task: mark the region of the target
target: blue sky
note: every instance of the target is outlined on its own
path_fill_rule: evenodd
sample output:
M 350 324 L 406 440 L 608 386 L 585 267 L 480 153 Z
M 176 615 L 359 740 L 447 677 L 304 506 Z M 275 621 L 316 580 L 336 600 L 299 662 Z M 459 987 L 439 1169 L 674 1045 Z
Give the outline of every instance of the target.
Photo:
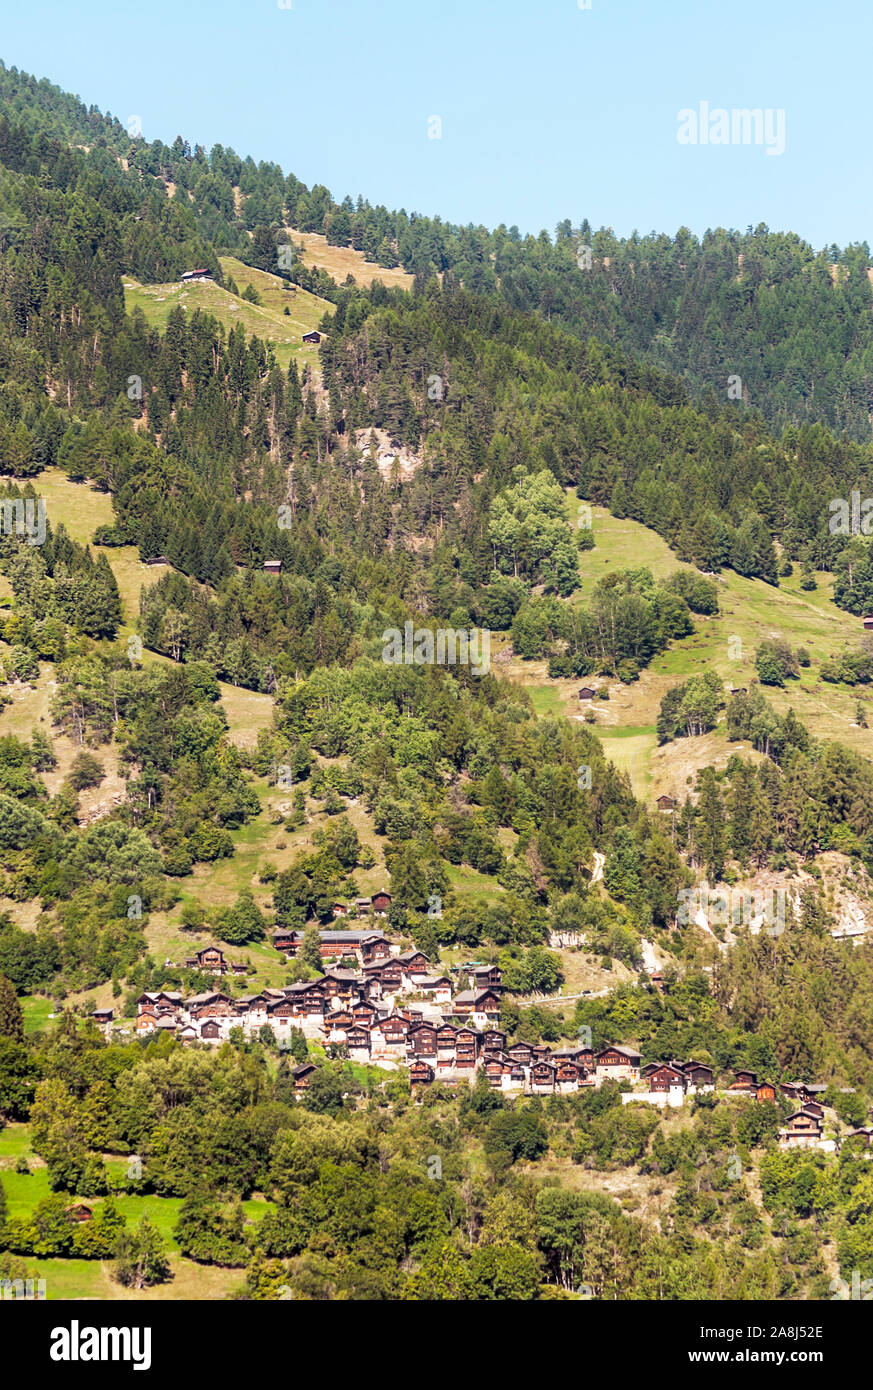
M 795 231 L 816 246 L 872 239 L 873 159 L 868 105 L 871 0 L 731 0 L 592 0 L 588 11 L 572 0 L 295 0 L 284 10 L 278 0 L 138 0 L 41 0 L 39 6 L 5 6 L 0 54 L 6 63 L 46 77 L 119 118 L 140 117 L 145 137 L 229 144 L 241 154 L 276 161 L 308 183 L 322 182 L 339 198 L 346 193 L 464 223 L 515 224 L 523 231 L 552 230 L 562 217 L 613 227 L 618 234 L 768 223 L 772 229 Z M 785 153 L 773 157 L 760 145 L 680 145 L 677 114 L 704 101 L 712 108 L 759 108 L 785 112 Z M 428 138 L 429 117 L 442 120 L 441 139 Z

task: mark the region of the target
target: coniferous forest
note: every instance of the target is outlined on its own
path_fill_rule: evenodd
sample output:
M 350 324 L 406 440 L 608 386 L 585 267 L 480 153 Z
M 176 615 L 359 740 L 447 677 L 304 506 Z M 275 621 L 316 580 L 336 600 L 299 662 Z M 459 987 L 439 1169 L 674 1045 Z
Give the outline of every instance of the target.
M 866 719 L 873 646 L 861 620 L 873 611 L 873 552 L 849 500 L 873 488 L 873 265 L 866 243 L 820 248 L 765 226 L 625 237 L 569 219 L 537 236 L 376 207 L 225 147 L 149 140 L 50 83 L 0 63 L 0 1279 L 67 1279 L 65 1297 L 104 1298 L 125 1290 L 240 1300 L 827 1300 L 841 1281 L 873 1279 L 873 749 Z M 414 1049 L 386 1068 L 360 1038 L 383 1015 L 426 1028 L 428 990 L 451 988 L 444 1019 L 463 1033 L 485 993 L 480 971 L 497 972 L 467 1076 Z M 240 311 L 259 297 L 318 298 L 320 343 L 305 357 L 247 329 Z M 386 630 L 488 634 L 490 665 L 385 658 Z M 326 932 L 365 930 L 426 965 L 373 994 L 359 940 L 326 957 Z M 137 292 L 176 285 L 197 267 L 222 294 L 146 314 Z M 276 1010 L 314 985 L 331 1001 L 320 1033 Z M 694 901 L 779 899 L 781 917 L 679 908 Z M 646 1067 L 673 1069 L 680 1105 L 653 1105 Z M 599 1060 L 612 1046 L 637 1057 L 636 1075 L 604 1075 Z M 805 1096 L 821 1143 L 788 1142 Z M 571 1066 L 573 1081 L 535 1081 L 537 1067 Z M 354 253 L 358 274 L 330 274 L 335 252 Z M 208 947 L 224 952 L 228 974 L 211 973 Z M 711 1074 L 688 1087 L 678 1062 Z M 296 237 L 316 238 L 306 265 Z

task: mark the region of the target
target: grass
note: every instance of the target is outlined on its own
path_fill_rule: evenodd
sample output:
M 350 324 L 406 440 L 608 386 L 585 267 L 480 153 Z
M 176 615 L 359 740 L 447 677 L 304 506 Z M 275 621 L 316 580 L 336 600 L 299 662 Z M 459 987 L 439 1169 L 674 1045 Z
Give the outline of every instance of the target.
M 350 274 L 356 284 L 368 287 L 376 280 L 380 280 L 387 288 L 411 289 L 414 277 L 399 268 L 389 269 L 367 261 L 363 253 L 348 247 L 331 246 L 323 235 L 286 229 L 291 243 L 296 247 L 302 246 L 303 250 L 300 259 L 305 267 L 323 269 L 339 284 L 343 284 Z
M 241 1270 L 200 1265 L 181 1256 L 172 1234 L 183 1199 L 155 1196 L 120 1195 L 115 1199 L 128 1224 L 136 1226 L 146 1215 L 164 1238 L 173 1277 L 166 1283 L 139 1293 L 124 1289 L 110 1278 L 111 1262 L 61 1258 L 43 1259 L 24 1258 L 29 1277 L 45 1280 L 47 1300 L 84 1299 L 116 1300 L 134 1297 L 152 1299 L 222 1299 L 241 1282 Z M 33 1163 L 41 1163 L 31 1152 L 29 1125 L 13 1124 L 0 1132 L 0 1175 L 10 1218 L 26 1218 L 40 1201 L 51 1194 L 46 1167 L 32 1167 L 30 1175 L 16 1174 L 11 1165 L 23 1154 Z M 245 1219 L 257 1222 L 276 1207 L 272 1202 L 260 1199 L 242 1202 Z M 111 1175 L 119 1178 L 127 1168 L 127 1158 L 108 1159 L 106 1166 Z M 92 1208 L 104 1199 L 83 1198 Z M 70 1206 L 77 1199 L 71 1194 L 65 1199 Z
M 30 1130 L 26 1124 L 13 1123 L 0 1130 L 0 1160 L 7 1159 L 17 1159 L 22 1156 L 29 1156 L 31 1152 Z
M 29 1276 L 44 1280 L 47 1301 L 89 1300 L 110 1301 L 221 1300 L 242 1284 L 243 1270 L 197 1264 L 178 1255 L 170 1254 L 171 1278 L 165 1283 L 143 1290 L 126 1289 L 111 1278 L 111 1261 L 68 1259 L 25 1259 Z
M 802 591 L 797 572 L 774 586 L 725 570 L 718 580 L 719 613 L 713 617 L 694 616 L 695 631 L 658 655 L 629 687 L 599 677 L 592 683 L 608 685 L 610 700 L 589 703 L 596 719 L 591 728 L 603 742 L 607 757 L 629 772 L 635 793 L 645 798 L 685 791 L 686 778 L 709 759 L 720 764 L 739 746 L 728 744 L 723 732 L 658 747 L 654 730 L 660 703 L 667 690 L 694 674 L 712 670 L 729 686 L 748 686 L 755 680 L 754 651 L 764 639 L 777 635 L 809 651 L 812 664 L 784 688 L 762 687 L 763 692 L 779 715 L 791 708 L 816 737 L 841 742 L 863 756 L 873 759 L 873 730 L 860 728 L 855 721 L 856 706 L 873 698 L 865 688 L 826 684 L 819 679 L 820 664 L 857 642 L 862 634 L 858 620 L 838 609 L 832 601 L 832 576 L 817 573 L 817 590 Z M 657 580 L 690 566 L 680 561 L 656 532 L 633 520 L 616 518 L 600 507 L 592 507 L 594 549 L 579 553 L 580 586 L 568 602 L 586 604 L 598 580 L 621 569 L 647 567 Z M 562 713 L 577 720 L 583 716 L 576 695 L 580 681 L 549 679 L 546 662 L 512 660 L 500 669 L 527 690 L 538 716 Z M 574 526 L 579 503 L 571 489 L 567 492 L 567 514 Z
M 144 285 L 129 276 L 124 276 L 125 307 L 128 313 L 139 307 L 151 327 L 164 331 L 171 310 L 177 306 L 190 313 L 199 309 L 213 316 L 228 330 L 235 324 L 242 324 L 248 337 L 255 336 L 272 346 L 279 365 L 286 371 L 292 359 L 317 365 L 317 352 L 303 344 L 301 335 L 317 327 L 325 313 L 334 312 L 330 303 L 299 288 L 295 291 L 283 290 L 281 278 L 248 267 L 233 257 L 222 257 L 220 262 L 225 275 L 233 278 L 241 293 L 237 295 L 211 281 Z M 260 306 L 242 298 L 242 291 L 253 285 L 263 300 Z
M 20 1000 L 24 1016 L 25 1032 L 30 1033 L 45 1029 L 49 1023 L 49 1017 L 54 1011 L 54 1006 L 51 1000 L 37 996 L 22 996 Z
M 35 1168 L 28 1174 L 19 1174 L 8 1169 L 4 1170 L 1 1178 L 6 1198 L 8 1214 L 9 1218 L 18 1219 L 27 1218 L 39 1202 L 52 1195 L 48 1177 L 48 1169 L 44 1167 Z M 76 1199 L 70 1195 L 68 1205 L 72 1204 Z M 92 1200 L 87 1199 L 90 1206 Z

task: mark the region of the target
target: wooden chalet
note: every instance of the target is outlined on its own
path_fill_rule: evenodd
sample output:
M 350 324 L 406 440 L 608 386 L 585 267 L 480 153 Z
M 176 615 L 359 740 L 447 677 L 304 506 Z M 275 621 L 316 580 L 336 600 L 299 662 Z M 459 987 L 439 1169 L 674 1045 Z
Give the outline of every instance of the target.
M 845 1135 L 845 1141 L 856 1139 L 863 1140 L 865 1147 L 869 1148 L 873 1148 L 873 1127 L 861 1127 L 850 1132 Z
M 428 958 L 421 950 L 409 950 L 391 958 L 401 966 L 403 973 L 411 977 L 416 975 L 427 976 L 430 968 Z
M 409 1025 L 406 1041 L 408 1055 L 428 1059 L 436 1059 L 438 1050 L 437 1045 L 437 1024 L 425 1021 Z
M 479 1051 L 479 1034 L 477 1030 L 466 1026 L 462 1026 L 457 1029 L 456 1036 L 456 1066 L 459 1071 L 472 1071 L 475 1067 Z
M 540 1094 L 553 1093 L 556 1086 L 557 1068 L 554 1063 L 539 1058 L 530 1068 L 530 1089 L 533 1094 Z
M 685 1063 L 672 1063 L 680 1067 L 684 1074 L 689 1085 L 695 1088 L 704 1089 L 712 1089 L 714 1085 L 714 1067 L 691 1060 Z
M 382 890 L 374 894 L 372 898 L 372 910 L 374 915 L 383 917 L 387 916 L 392 900 L 392 895 L 386 891 Z
M 196 281 L 213 280 L 212 272 L 204 268 L 199 268 L 183 272 L 180 278 L 180 283 L 188 283 Z
M 346 1043 L 350 1056 L 354 1056 L 356 1060 L 369 1060 L 371 1049 L 370 1031 L 368 1027 L 358 1023 L 354 1023 L 346 1029 Z
M 414 981 L 414 989 L 424 995 L 431 1001 L 434 1006 L 451 1005 L 452 999 L 452 981 L 446 976 L 435 976 L 433 977 L 417 977 Z
M 362 969 L 365 978 L 379 980 L 384 990 L 389 992 L 400 987 L 404 971 L 398 957 L 379 957 L 363 964 Z
M 325 1015 L 323 1025 L 322 1025 L 329 1042 L 344 1042 L 347 1036 L 347 1032 L 353 1025 L 354 1021 L 351 1012 L 344 1009 L 340 1009 Z
M 393 1014 L 373 1024 L 371 1028 L 371 1036 L 377 1044 L 381 1041 L 382 1049 L 400 1052 L 405 1052 L 410 1025 L 409 1020 L 397 1014 Z
M 462 1018 L 469 1017 L 487 1027 L 490 1023 L 496 1023 L 499 1017 L 500 1003 L 500 995 L 493 988 L 483 990 L 475 990 L 463 991 L 455 996 L 453 1003 L 453 1009 L 456 1015 Z
M 299 1092 L 308 1089 L 316 1069 L 315 1065 L 309 1062 L 305 1062 L 292 1069 L 295 1090 Z
M 598 1079 L 635 1080 L 639 1078 L 641 1055 L 632 1049 L 616 1045 L 609 1045 L 596 1053 L 593 1057 L 595 1073 Z
M 771 1083 L 765 1081 L 757 1085 L 754 1089 L 754 1098 L 759 1103 L 775 1102 L 776 1098 L 776 1087 Z
M 186 968 L 197 969 L 204 973 L 222 975 L 228 972 L 230 967 L 225 959 L 223 951 L 213 945 L 203 949 L 184 961 Z
M 88 1221 L 93 1218 L 93 1211 L 91 1207 L 83 1203 L 76 1203 L 65 1209 L 65 1214 L 70 1221 L 77 1223 Z
M 740 1070 L 735 1073 L 735 1078 L 728 1088 L 729 1092 L 737 1092 L 750 1094 L 756 1091 L 758 1083 L 756 1073 L 748 1070 Z
M 267 573 L 277 575 L 281 573 L 282 565 L 282 560 L 265 560 L 263 563 L 263 570 Z
M 360 999 L 353 1003 L 351 1009 L 352 1015 L 356 1023 L 365 1024 L 370 1027 L 377 1017 L 377 1010 L 375 1005 L 369 1001 Z
M 217 992 L 210 992 L 191 997 L 187 1002 L 187 1010 L 192 1019 L 198 1020 L 209 1017 L 218 1018 L 231 1016 L 237 1013 L 236 1005 L 227 994 Z
M 584 686 L 578 690 L 578 701 L 581 702 L 593 699 L 596 693 L 596 689 L 589 686 Z
M 825 1083 L 808 1083 L 799 1081 L 782 1083 L 780 1089 L 786 1096 L 800 1106 L 808 1102 L 820 1102 L 821 1097 L 827 1089 Z
M 320 942 L 319 948 L 322 961 L 336 961 L 348 957 L 355 957 L 365 964 L 390 956 L 390 943 L 379 933 L 372 930 L 333 930 L 321 929 L 319 933 Z M 286 931 L 278 928 L 272 935 L 274 946 L 292 958 L 296 958 L 303 939 L 303 931 Z
M 484 965 L 486 966 L 475 967 L 469 972 L 470 978 L 475 988 L 482 990 L 489 988 L 501 988 L 502 975 L 498 965 Z
M 296 1017 L 322 1015 L 326 1012 L 326 988 L 323 981 L 318 980 L 309 982 L 302 982 L 286 987 L 283 991 L 285 1001 L 291 1005 L 291 1015 Z M 281 1010 L 281 1004 L 277 1003 L 272 1011 Z
M 274 948 L 286 954 L 296 954 L 297 933 L 291 929 L 283 928 L 276 928 L 271 933 L 271 940 Z
M 668 1064 L 659 1064 L 648 1076 L 650 1094 L 654 1094 L 675 1092 L 680 1090 L 684 1093 L 687 1084 L 685 1074 L 678 1068 Z
M 676 802 L 674 798 L 665 794 L 656 798 L 656 804 L 660 812 L 672 812 L 676 807 Z
M 784 1126 L 779 1132 L 779 1149 L 788 1150 L 794 1148 L 815 1147 L 822 1141 L 822 1126 L 817 1117 L 807 1114 L 801 1110 L 789 1116 Z
M 302 335 L 302 342 L 309 344 L 319 344 L 321 340 L 320 332 L 313 330 Z
M 505 1067 L 505 1062 L 502 1055 L 493 1055 L 482 1062 L 482 1069 L 490 1084 L 493 1088 L 497 1089 L 502 1087 Z
M 579 1084 L 587 1081 L 587 1070 L 571 1058 L 562 1058 L 555 1061 L 556 1071 L 556 1087 L 561 1092 L 571 1092 L 578 1089 Z
M 182 993 L 174 992 L 160 991 L 158 992 L 144 992 L 137 999 L 138 1012 L 146 1011 L 151 1007 L 153 1013 L 159 1007 L 176 1008 L 182 1005 Z
M 417 1058 L 411 1064 L 409 1068 L 409 1077 L 411 1086 L 418 1086 L 431 1084 L 434 1080 L 434 1068 L 424 1060 Z

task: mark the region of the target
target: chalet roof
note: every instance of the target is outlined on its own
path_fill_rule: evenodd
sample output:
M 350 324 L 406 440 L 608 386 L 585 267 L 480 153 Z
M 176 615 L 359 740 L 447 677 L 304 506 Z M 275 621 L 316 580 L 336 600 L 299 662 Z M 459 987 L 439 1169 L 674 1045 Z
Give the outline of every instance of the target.
M 372 928 L 363 930 L 320 930 L 319 935 L 322 942 L 338 944 L 348 944 L 387 940 L 380 932 L 374 932 Z
M 490 987 L 486 989 L 469 990 L 460 992 L 454 996 L 454 1003 L 469 1003 L 474 1004 L 487 996 L 497 997 L 494 988 Z
M 640 1060 L 641 1054 L 628 1047 L 611 1044 L 597 1050 L 599 1051 L 595 1054 L 598 1058 L 607 1052 L 616 1052 L 625 1056 L 630 1060 Z
M 216 991 L 211 991 L 188 997 L 186 1003 L 188 1006 L 197 1005 L 220 1000 L 230 1002 L 229 996 Z

